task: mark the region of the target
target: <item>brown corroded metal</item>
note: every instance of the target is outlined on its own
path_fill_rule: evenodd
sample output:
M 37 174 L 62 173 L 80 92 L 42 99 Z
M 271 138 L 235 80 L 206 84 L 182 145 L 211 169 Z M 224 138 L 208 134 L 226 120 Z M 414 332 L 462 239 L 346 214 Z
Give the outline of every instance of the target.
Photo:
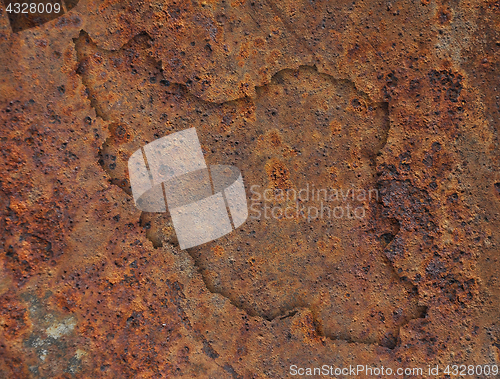
M 375 365 L 395 368 L 453 364 L 498 364 L 500 340 L 498 327 L 500 192 L 498 141 L 499 100 L 500 8 L 497 2 L 351 2 L 307 1 L 99 2 L 81 1 L 61 17 L 27 30 L 13 30 L 3 3 L 0 12 L 0 229 L 0 378 L 98 377 L 287 378 L 290 365 Z M 241 228 L 219 240 L 185 251 L 179 249 L 169 214 L 142 213 L 133 206 L 126 166 L 131 153 L 152 140 L 188 127 L 196 127 L 208 164 L 235 164 L 244 176 L 249 204 L 255 203 L 251 185 L 274 195 L 268 204 L 282 210 L 297 202 L 274 197 L 307 187 L 376 190 L 377 198 L 348 200 L 351 206 L 364 206 L 366 218 L 308 219 L 303 215 L 250 219 Z M 321 207 L 319 199 L 309 199 L 299 205 Z

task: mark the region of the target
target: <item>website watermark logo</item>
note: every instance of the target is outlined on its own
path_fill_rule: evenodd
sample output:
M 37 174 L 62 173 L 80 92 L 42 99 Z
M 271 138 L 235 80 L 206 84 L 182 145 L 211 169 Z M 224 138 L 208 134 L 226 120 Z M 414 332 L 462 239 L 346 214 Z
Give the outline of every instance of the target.
M 318 219 L 362 219 L 366 217 L 366 204 L 371 201 L 378 201 L 379 193 L 377 189 L 352 188 L 316 188 L 314 184 L 307 183 L 303 188 L 297 189 L 292 188 L 288 189 L 267 188 L 263 189 L 260 185 L 253 185 L 249 188 L 252 195 L 250 199 L 250 219 L 256 220 L 261 219 L 302 219 L 308 222 Z
M 133 153 L 128 162 L 128 168 L 133 197 L 137 208 L 147 212 L 170 212 L 173 224 L 181 249 L 187 249 L 222 237 L 243 224 L 248 216 L 247 200 L 242 175 L 237 167 L 224 165 L 212 165 L 207 167 L 195 128 L 190 128 L 161 138 L 150 143 Z

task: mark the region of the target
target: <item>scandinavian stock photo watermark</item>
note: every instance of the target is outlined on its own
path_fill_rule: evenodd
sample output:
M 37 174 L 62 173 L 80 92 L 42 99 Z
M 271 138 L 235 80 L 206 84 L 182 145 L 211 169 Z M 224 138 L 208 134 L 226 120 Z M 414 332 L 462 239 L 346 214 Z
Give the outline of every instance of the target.
M 250 185 L 250 205 L 248 201 L 242 175 L 237 167 L 228 165 L 207 165 L 203 153 L 195 127 L 168 134 L 137 149 L 128 160 L 128 167 L 132 192 L 136 207 L 146 212 L 169 212 L 181 249 L 191 248 L 219 238 L 231 232 L 243 224 L 249 216 L 252 220 L 267 219 L 294 219 L 298 221 L 304 220 L 308 222 L 321 219 L 364 219 L 367 214 L 367 207 L 379 200 L 379 191 L 373 188 L 339 187 L 324 188 L 309 182 L 298 188 L 264 188 L 259 185 Z
M 367 206 L 370 202 L 379 200 L 379 191 L 374 188 L 370 189 L 350 187 L 346 188 L 318 188 L 311 182 L 298 189 L 291 188 L 287 189 L 271 188 L 264 188 L 258 184 L 250 186 L 249 213 L 249 218 L 254 220 L 265 219 L 302 219 L 308 222 L 319 219 L 365 219 L 367 211 Z
M 166 212 L 168 208 L 181 250 L 186 249 L 220 238 L 242 225 L 248 217 L 248 211 L 245 190 L 242 175 L 237 167 L 228 165 L 207 165 L 203 153 L 195 127 L 189 128 L 160 138 L 136 150 L 129 159 L 128 165 L 131 187 L 136 207 L 144 212 Z

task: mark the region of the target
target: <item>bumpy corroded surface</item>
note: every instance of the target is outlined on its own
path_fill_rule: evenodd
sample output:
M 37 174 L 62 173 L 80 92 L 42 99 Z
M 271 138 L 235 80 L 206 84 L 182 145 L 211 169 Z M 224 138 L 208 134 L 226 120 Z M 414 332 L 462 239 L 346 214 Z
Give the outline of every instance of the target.
M 286 378 L 290 363 L 300 366 L 365 364 L 394 367 L 500 363 L 499 299 L 500 187 L 499 123 L 500 7 L 499 2 L 412 2 L 248 1 L 122 2 L 81 1 L 67 13 L 40 26 L 14 33 L 4 8 L 0 8 L 0 230 L 0 378 L 99 377 Z M 377 188 L 379 199 L 352 200 L 368 209 L 364 220 L 252 219 L 227 237 L 187 251 L 180 251 L 168 214 L 141 213 L 133 205 L 126 169 L 127 159 L 137 148 L 159 137 L 192 126 L 196 126 L 208 164 L 234 164 L 242 171 L 251 203 L 250 185 L 276 190 L 302 189 L 306 186 Z M 273 199 L 272 205 L 286 208 L 286 201 Z

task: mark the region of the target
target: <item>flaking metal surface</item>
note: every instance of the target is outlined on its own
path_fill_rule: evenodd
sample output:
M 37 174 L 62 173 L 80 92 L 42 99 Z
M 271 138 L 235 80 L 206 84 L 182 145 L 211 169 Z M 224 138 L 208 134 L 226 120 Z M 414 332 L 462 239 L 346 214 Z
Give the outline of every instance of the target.
M 499 104 L 500 4 L 494 1 L 468 2 L 405 1 L 391 2 L 268 1 L 102 2 L 82 0 L 62 16 L 31 29 L 13 30 L 4 6 L 0 4 L 0 224 L 0 378 L 105 377 L 286 378 L 290 364 L 309 368 L 313 362 L 342 366 L 363 364 L 391 367 L 426 367 L 430 364 L 498 364 L 500 343 L 498 322 L 500 217 Z M 126 165 L 131 153 L 159 137 L 195 126 L 208 164 L 235 165 L 241 170 L 249 199 L 251 184 L 274 190 L 302 189 L 306 186 L 377 188 L 380 197 L 366 202 L 367 216 L 362 220 L 251 219 L 231 234 L 197 248 L 180 250 L 169 215 L 141 212 L 133 205 Z

